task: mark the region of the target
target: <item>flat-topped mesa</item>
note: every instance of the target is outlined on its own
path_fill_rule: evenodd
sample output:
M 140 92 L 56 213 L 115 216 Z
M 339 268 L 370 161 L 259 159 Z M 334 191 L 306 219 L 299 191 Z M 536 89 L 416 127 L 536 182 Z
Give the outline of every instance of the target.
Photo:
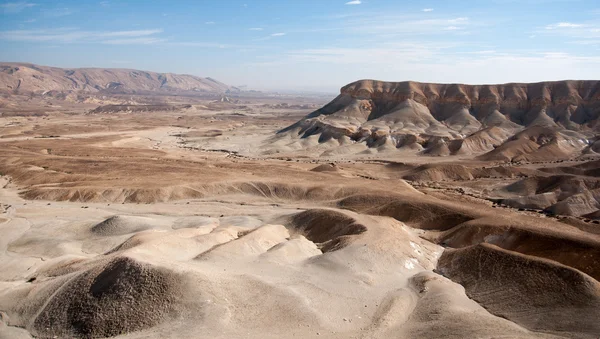
M 489 104 L 499 104 L 518 103 L 521 108 L 529 107 L 542 106 L 551 104 L 555 105 L 568 104 L 577 105 L 583 103 L 600 101 L 600 80 L 573 80 L 531 83 L 512 83 L 497 85 L 434 84 L 409 81 L 401 82 L 388 82 L 373 80 L 360 80 L 344 86 L 341 90 L 341 94 L 349 95 L 356 99 L 369 100 L 385 100 L 402 101 L 410 99 L 427 106 L 432 103 L 437 102 L 441 103 L 448 102 L 460 103 L 471 106 Z
M 573 130 L 597 127 L 594 121 L 600 116 L 600 80 L 573 80 L 535 83 L 530 84 L 514 83 L 495 85 L 435 84 L 408 81 L 404 82 L 388 82 L 372 80 L 361 80 L 342 87 L 340 95 L 329 104 L 310 115 L 313 117 L 332 114 L 338 117 L 363 118 L 367 121 L 380 120 L 407 123 L 427 124 L 439 122 L 456 131 L 458 126 L 469 126 L 460 133 L 473 133 L 477 128 L 496 126 L 519 128 L 534 125 L 558 126 Z
M 342 87 L 340 94 L 328 104 L 308 115 L 296 123 L 280 131 L 278 135 L 288 134 L 305 139 L 314 135 L 319 144 L 329 142 L 327 146 L 344 145 L 362 142 L 366 147 L 388 152 L 395 149 L 430 155 L 488 154 L 494 160 L 539 159 L 551 155 L 561 158 L 575 157 L 585 153 L 600 155 L 587 147 L 597 139 L 600 125 L 600 81 L 594 80 L 579 81 L 575 80 L 533 83 L 513 83 L 498 85 L 433 84 L 408 81 L 404 82 L 388 82 L 372 80 L 361 80 Z M 548 131 L 553 138 L 536 138 L 517 133 L 529 129 L 532 135 Z M 299 146 L 292 141 L 291 147 L 305 147 L 306 142 Z M 518 134 L 518 140 L 510 139 Z M 354 147 L 359 153 L 361 147 Z

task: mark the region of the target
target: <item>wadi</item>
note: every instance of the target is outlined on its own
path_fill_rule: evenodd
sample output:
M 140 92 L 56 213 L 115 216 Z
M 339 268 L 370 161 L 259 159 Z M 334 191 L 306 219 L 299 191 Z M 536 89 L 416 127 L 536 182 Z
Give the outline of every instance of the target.
M 339 95 L 287 94 L 246 90 L 211 78 L 127 69 L 81 68 L 66 69 L 23 63 L 0 63 L 0 338 L 569 338 L 598 338 L 600 327 L 600 80 L 581 80 L 475 85 L 360 80 L 341 87 Z

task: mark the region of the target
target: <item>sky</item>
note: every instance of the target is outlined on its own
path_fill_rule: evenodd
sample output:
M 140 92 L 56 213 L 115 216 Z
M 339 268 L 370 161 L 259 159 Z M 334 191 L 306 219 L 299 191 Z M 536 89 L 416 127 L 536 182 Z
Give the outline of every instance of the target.
M 222 0 L 84 1 L 0 0 L 0 61 L 25 62 L 68 68 L 85 67 L 126 68 L 209 76 L 231 85 L 264 90 L 290 90 L 336 92 L 345 84 L 361 79 L 481 84 L 576 79 L 600 79 L 600 0 L 466 0 L 462 1 L 340 0 Z

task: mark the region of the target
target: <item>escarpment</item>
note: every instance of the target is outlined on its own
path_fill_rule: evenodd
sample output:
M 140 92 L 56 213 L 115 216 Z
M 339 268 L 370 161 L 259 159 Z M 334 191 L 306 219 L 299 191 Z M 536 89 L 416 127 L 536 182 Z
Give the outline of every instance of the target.
M 549 152 L 562 159 L 595 152 L 587 147 L 595 141 L 600 113 L 600 80 L 543 82 L 530 84 L 516 83 L 497 85 L 438 84 L 411 82 L 387 82 L 371 80 L 361 80 L 342 87 L 340 94 L 331 102 L 298 122 L 280 131 L 278 135 L 286 134 L 306 138 L 317 135 L 320 144 L 335 139 L 341 143 L 354 142 L 365 143 L 366 147 L 387 150 L 398 149 L 436 156 L 473 154 L 496 160 L 520 160 L 536 159 Z M 507 143 L 512 143 L 503 148 L 518 148 L 513 152 L 486 154 Z

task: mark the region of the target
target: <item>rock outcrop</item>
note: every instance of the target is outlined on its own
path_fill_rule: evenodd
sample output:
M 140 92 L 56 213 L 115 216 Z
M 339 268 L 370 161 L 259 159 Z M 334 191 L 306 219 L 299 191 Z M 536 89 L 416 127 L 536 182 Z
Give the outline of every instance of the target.
M 322 108 L 310 114 L 300 121 L 280 131 L 279 134 L 296 134 L 303 138 L 318 135 L 320 143 L 333 139 L 366 143 L 368 147 L 381 147 L 417 151 L 427 155 L 481 154 L 502 148 L 488 157 L 496 160 L 526 160 L 529 153 L 537 153 L 531 158 L 538 158 L 545 153 L 567 157 L 583 152 L 599 128 L 598 119 L 600 115 L 600 81 L 562 81 L 527 84 L 514 83 L 501 85 L 432 84 L 413 82 L 386 82 L 370 80 L 361 80 L 343 87 L 339 96 Z M 514 152 L 506 151 L 516 144 L 520 150 Z M 513 143 L 504 147 L 507 142 Z

